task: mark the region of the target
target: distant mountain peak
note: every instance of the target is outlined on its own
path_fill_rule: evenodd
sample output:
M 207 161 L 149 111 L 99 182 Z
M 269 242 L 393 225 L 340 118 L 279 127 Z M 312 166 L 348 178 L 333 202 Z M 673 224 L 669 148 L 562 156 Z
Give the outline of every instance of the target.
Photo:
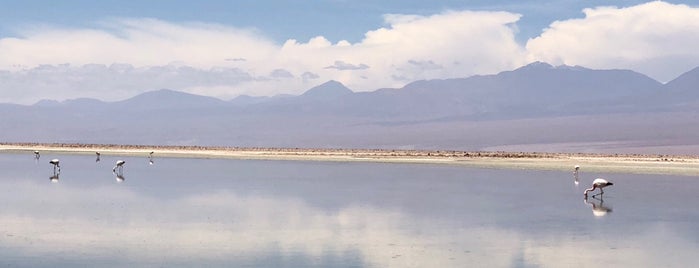
M 668 85 L 674 86 L 676 84 L 681 84 L 696 85 L 699 81 L 699 67 L 697 67 L 693 69 L 682 74 L 676 78 L 667 83 L 669 84 Z
M 305 97 L 320 98 L 334 98 L 339 97 L 353 93 L 353 91 L 348 88 L 341 83 L 335 80 L 331 80 L 312 88 L 301 95 Z
M 163 88 L 163 89 L 154 90 L 145 92 L 137 96 L 157 95 L 193 95 L 188 93 L 174 90 L 168 89 Z
M 51 107 L 75 106 L 98 105 L 105 103 L 100 100 L 92 98 L 77 98 L 75 99 L 69 99 L 61 101 L 46 99 L 40 100 L 32 106 Z
M 142 107 L 161 108 L 170 107 L 205 107 L 215 105 L 221 105 L 225 103 L 224 101 L 213 97 L 199 95 L 168 89 L 161 89 L 157 90 L 146 92 L 125 100 L 116 103 L 139 106 Z
M 515 69 L 515 71 L 520 70 L 525 70 L 544 69 L 552 69 L 557 68 L 545 62 L 537 61 L 528 64 L 519 68 Z
M 203 98 L 207 98 L 216 99 L 212 97 L 198 95 L 185 92 L 168 89 L 160 89 L 158 90 L 154 90 L 142 93 L 133 97 L 132 98 L 132 99 L 139 98 L 154 97 L 167 98 L 188 97 Z
M 58 106 L 61 104 L 59 101 L 50 99 L 43 99 L 32 105 L 35 106 L 41 106 L 45 107 Z
M 691 99 L 696 100 L 699 96 L 699 91 L 697 90 L 697 86 L 699 83 L 699 67 L 696 68 L 684 73 L 678 77 L 666 83 L 666 87 L 671 95 L 675 98 L 679 98 L 684 100 Z

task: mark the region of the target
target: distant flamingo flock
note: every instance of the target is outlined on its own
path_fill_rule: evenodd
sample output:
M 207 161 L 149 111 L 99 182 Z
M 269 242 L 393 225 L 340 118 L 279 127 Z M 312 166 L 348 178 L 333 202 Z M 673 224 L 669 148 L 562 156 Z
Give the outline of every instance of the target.
M 116 181 L 120 182 L 124 181 L 123 168 L 126 162 L 123 160 L 117 160 L 115 165 L 111 171 L 116 175 Z M 60 163 L 60 159 L 53 159 L 48 162 L 53 166 L 53 174 L 50 178 L 50 181 L 55 183 L 59 181 L 59 177 L 61 170 Z M 148 156 L 150 166 L 153 165 L 153 156 L 154 152 L 151 151 Z M 95 162 L 100 162 L 101 152 L 95 152 L 96 158 Z M 35 150 L 34 155 L 35 160 L 38 160 L 40 157 L 40 152 Z

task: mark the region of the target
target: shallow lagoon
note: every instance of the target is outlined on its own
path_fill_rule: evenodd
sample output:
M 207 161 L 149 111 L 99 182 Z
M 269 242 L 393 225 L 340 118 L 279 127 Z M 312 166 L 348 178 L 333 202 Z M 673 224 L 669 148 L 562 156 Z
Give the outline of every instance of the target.
M 100 163 L 88 155 L 44 155 L 36 162 L 31 154 L 0 154 L 0 265 L 17 267 L 62 266 L 114 267 L 118 266 L 335 267 L 590 267 L 599 265 L 617 267 L 688 267 L 699 261 L 699 178 L 674 176 L 610 174 L 580 173 L 581 185 L 575 186 L 572 172 L 483 169 L 458 166 L 362 163 L 206 159 L 158 158 L 149 166 L 147 156 L 118 158 L 102 154 Z M 590 198 L 586 204 L 581 193 L 593 179 L 602 175 L 616 184 L 605 191 L 604 201 Z M 125 159 L 124 182 L 117 182 L 111 170 L 117 159 Z M 58 183 L 51 183 L 52 167 L 47 161 L 60 157 L 62 170 Z

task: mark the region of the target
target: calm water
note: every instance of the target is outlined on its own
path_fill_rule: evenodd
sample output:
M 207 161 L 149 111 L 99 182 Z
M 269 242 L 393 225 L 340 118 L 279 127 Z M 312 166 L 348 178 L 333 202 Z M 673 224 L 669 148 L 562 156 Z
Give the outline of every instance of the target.
M 699 261 L 699 178 L 671 176 L 586 173 L 582 167 L 579 186 L 574 186 L 572 172 L 484 169 L 448 166 L 399 164 L 156 158 L 154 165 L 149 165 L 146 157 L 125 158 L 124 181 L 118 183 L 111 171 L 117 158 L 103 154 L 99 163 L 90 155 L 44 155 L 36 162 L 31 154 L 0 154 L 0 266 L 25 267 L 47 266 L 58 267 L 190 266 L 261 267 L 539 267 L 689 267 Z M 616 183 L 605 191 L 604 201 L 591 199 L 585 204 L 581 192 L 597 176 L 608 177 Z M 58 183 L 49 182 L 54 170 L 48 160 L 60 157 L 62 170 Z

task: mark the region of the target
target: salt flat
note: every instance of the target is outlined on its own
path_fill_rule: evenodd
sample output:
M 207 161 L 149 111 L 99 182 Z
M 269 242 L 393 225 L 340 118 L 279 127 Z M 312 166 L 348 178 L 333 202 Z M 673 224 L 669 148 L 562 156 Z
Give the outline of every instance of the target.
M 153 152 L 158 157 L 246 159 L 278 160 L 332 161 L 402 163 L 460 165 L 479 167 L 547 170 L 572 170 L 573 166 L 580 165 L 585 171 L 642 174 L 658 174 L 699 176 L 699 157 L 683 155 L 606 154 L 546 153 L 514 152 L 489 152 L 402 150 L 344 149 L 267 148 L 200 147 L 190 146 L 154 146 L 79 144 L 0 144 L 0 152 L 30 153 L 34 151 L 76 154 L 93 154 L 97 152 L 107 155 L 140 156 Z

